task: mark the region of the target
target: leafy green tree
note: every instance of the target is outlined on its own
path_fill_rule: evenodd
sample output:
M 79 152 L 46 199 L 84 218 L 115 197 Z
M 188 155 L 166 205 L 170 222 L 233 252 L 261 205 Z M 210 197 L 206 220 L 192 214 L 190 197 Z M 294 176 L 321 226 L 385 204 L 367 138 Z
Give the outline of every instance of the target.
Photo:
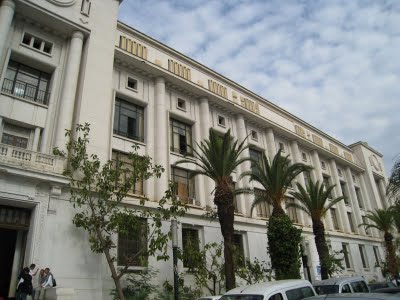
M 162 231 L 162 222 L 177 216 L 181 216 L 186 212 L 186 207 L 180 206 L 180 202 L 175 201 L 170 188 L 159 202 L 157 209 L 151 209 L 144 206 L 146 198 L 142 197 L 135 206 L 129 205 L 124 201 L 137 182 L 152 177 L 159 177 L 164 170 L 161 166 L 153 166 L 150 156 L 140 156 L 137 152 L 138 146 L 134 146 L 132 152 L 128 154 L 128 163 L 116 162 L 109 160 L 103 164 L 97 155 L 88 153 L 90 125 L 86 123 L 85 125 L 76 125 L 76 139 L 73 139 L 71 131 L 67 130 L 66 135 L 69 139 L 66 146 L 67 153 L 54 148 L 55 154 L 67 157 L 68 166 L 63 173 L 70 181 L 70 200 L 77 211 L 73 218 L 73 223 L 76 227 L 84 229 L 88 234 L 90 247 L 93 252 L 104 254 L 115 285 L 116 295 L 121 300 L 125 299 L 121 285 L 120 279 L 127 271 L 132 262 L 143 261 L 149 256 L 154 256 L 158 259 L 168 259 L 166 246 L 169 239 L 169 234 Z M 118 234 L 126 235 L 131 232 L 147 232 L 147 243 L 135 254 L 118 258 L 115 250 L 116 245 L 114 237 Z M 121 270 L 116 268 L 117 258 L 118 264 L 124 266 Z
M 300 278 L 300 259 L 299 244 L 301 240 L 301 230 L 294 227 L 292 222 L 283 210 L 282 205 L 285 200 L 285 195 L 288 188 L 296 177 L 303 172 L 311 170 L 311 167 L 298 163 L 291 164 L 287 156 L 282 156 L 280 149 L 273 159 L 271 164 L 264 153 L 260 161 L 253 161 L 253 170 L 242 173 L 242 176 L 249 176 L 251 181 L 259 182 L 263 187 L 265 192 L 263 197 L 256 197 L 251 206 L 252 211 L 258 204 L 265 202 L 272 205 L 273 211 L 268 223 L 268 249 L 271 259 L 271 264 L 274 271 L 276 279 L 281 279 Z M 282 237 L 285 237 L 285 242 L 282 244 Z
M 270 264 L 264 261 L 260 261 L 257 257 L 252 261 L 247 259 L 245 263 L 241 266 L 237 268 L 236 273 L 237 276 L 246 282 L 247 285 L 273 280 L 272 271 Z
M 214 199 L 214 203 L 217 207 L 217 214 L 224 242 L 225 278 L 225 285 L 228 290 L 235 287 L 235 269 L 233 256 L 234 216 L 234 202 L 233 204 L 234 195 L 243 192 L 248 191 L 248 189 L 234 189 L 231 176 L 238 166 L 251 158 L 245 157 L 241 157 L 243 152 L 247 147 L 244 140 L 240 143 L 231 136 L 230 130 L 221 137 L 211 128 L 209 132 L 209 140 L 205 140 L 197 145 L 198 150 L 192 146 L 194 156 L 197 160 L 188 159 L 180 160 L 177 164 L 187 163 L 196 165 L 198 169 L 191 172 L 191 176 L 203 175 L 210 178 L 215 182 Z
M 330 259 L 329 250 L 326 242 L 324 225 L 322 220 L 325 216 L 329 209 L 339 202 L 345 199 L 343 196 L 330 200 L 331 193 L 335 186 L 336 185 L 326 186 L 318 181 L 315 183 L 310 179 L 306 186 L 306 190 L 301 184 L 297 183 L 298 191 L 289 193 L 295 198 L 299 200 L 299 203 L 288 203 L 286 207 L 293 207 L 301 210 L 311 217 L 313 227 L 313 231 L 315 238 L 315 242 L 321 266 L 321 275 L 322 279 L 329 279 L 329 268 L 328 264 Z
M 390 210 L 386 209 L 377 209 L 374 211 L 370 211 L 365 217 L 371 222 L 358 225 L 361 226 L 365 226 L 366 229 L 371 228 L 375 228 L 384 233 L 384 237 L 386 254 L 386 260 L 388 272 L 393 276 L 396 276 L 398 272 L 398 265 L 396 257 L 395 248 L 393 241 L 394 238 L 391 232 L 394 227 L 394 219 L 393 214 Z

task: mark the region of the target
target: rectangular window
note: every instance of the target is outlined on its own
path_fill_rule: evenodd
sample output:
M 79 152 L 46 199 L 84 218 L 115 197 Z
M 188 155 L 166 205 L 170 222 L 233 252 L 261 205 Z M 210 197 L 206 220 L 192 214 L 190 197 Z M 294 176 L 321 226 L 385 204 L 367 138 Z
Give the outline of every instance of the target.
M 258 141 L 258 135 L 257 131 L 253 130 L 251 132 L 251 138 L 256 141 Z
M 305 162 L 307 162 L 307 156 L 305 152 L 302 152 L 302 160 Z
M 235 247 L 235 249 L 237 256 L 237 265 L 240 266 L 244 266 L 245 264 L 244 245 L 243 240 L 243 236 L 244 235 L 235 233 L 234 235 L 234 239 L 233 243 Z
M 252 159 L 251 164 L 252 171 L 255 171 L 254 170 L 256 163 L 262 164 L 262 152 L 253 148 L 250 148 L 249 151 L 249 155 L 251 159 Z
M 195 198 L 195 189 L 194 178 L 190 178 L 190 173 L 187 171 L 183 169 L 177 168 L 172 168 L 172 181 L 174 182 L 176 190 L 176 194 L 179 198 L 181 202 L 188 204 L 195 204 L 194 200 Z
M 199 252 L 200 250 L 199 232 L 197 229 L 187 228 L 182 228 L 182 246 L 183 252 L 184 254 L 193 253 L 194 251 Z M 193 265 L 190 259 L 190 255 L 185 255 L 183 261 L 183 266 L 185 267 L 189 267 Z
M 272 208 L 270 204 L 264 201 L 264 202 L 259 203 L 256 208 L 257 210 L 257 216 L 264 218 L 268 218 L 271 216 Z M 260 198 L 265 199 L 265 191 L 260 189 L 256 189 L 255 187 L 254 192 L 254 197 L 256 198 Z
M 221 127 L 226 127 L 226 124 L 225 117 L 218 115 L 218 125 L 223 126 Z
M 133 90 L 137 90 L 137 85 L 138 83 L 136 79 L 129 77 L 127 79 L 127 86 L 128 88 Z
M 326 191 L 326 188 L 330 186 L 329 177 L 327 176 L 323 176 L 323 183 Z M 333 198 L 331 192 L 329 195 L 329 199 L 332 199 Z
M 186 101 L 182 99 L 178 98 L 177 101 L 177 108 L 181 109 L 182 110 L 186 111 Z
M 147 262 L 147 258 L 145 255 L 147 251 L 147 219 L 142 219 L 134 225 L 134 230 L 129 230 L 129 232 L 123 233 L 118 233 L 117 258 L 117 262 L 119 266 L 123 266 L 127 264 L 130 266 L 145 266 Z
M 352 267 L 351 259 L 351 255 L 350 251 L 349 244 L 345 243 L 342 243 L 342 251 L 344 255 L 345 266 L 347 269 L 351 269 Z
M 45 53 L 50 55 L 52 51 L 53 44 L 38 37 L 32 35 L 26 32 L 25 32 L 23 36 L 22 43 L 23 44 L 29 47 Z
M 279 142 L 278 145 L 279 145 L 279 149 L 280 149 L 282 153 L 285 153 L 285 147 L 283 143 L 281 142 Z
M 171 131 L 170 140 L 170 147 L 171 151 L 183 154 L 185 155 L 192 154 L 192 135 L 191 126 L 177 120 L 171 119 L 170 122 L 170 133 Z
M 47 105 L 50 97 L 49 89 L 51 74 L 43 72 L 12 60 L 10 60 L 6 72 L 5 77 L 3 82 L 2 91 L 34 102 Z
M 363 209 L 364 208 L 363 201 L 360 188 L 356 187 L 355 186 L 355 191 L 359 208 Z
M 373 248 L 375 259 L 375 266 L 377 267 L 381 265 L 381 260 L 378 247 L 377 246 L 373 246 Z
M 21 148 L 27 149 L 29 144 L 29 141 L 31 133 L 31 129 L 15 125 L 14 124 L 4 123 L 3 132 L 1 139 L 1 143 L 10 145 Z
M 120 175 L 116 182 L 116 187 L 123 186 L 130 178 L 139 177 L 135 174 L 134 165 L 134 161 L 130 160 L 128 154 L 116 151 L 112 151 L 112 159 L 115 168 L 120 168 Z M 143 178 L 139 178 L 131 187 L 128 193 L 139 195 L 143 195 Z
M 339 230 L 338 220 L 337 218 L 336 209 L 334 208 L 332 208 L 330 209 L 331 215 L 333 226 L 335 230 Z
M 359 245 L 359 250 L 362 263 L 363 267 L 363 268 L 367 268 L 369 267 L 368 265 L 368 261 L 365 249 L 365 246 L 363 245 Z
M 293 207 L 289 207 L 288 209 L 287 207 L 287 213 L 289 217 L 294 223 L 298 223 L 297 210 L 297 209 Z M 286 204 L 293 203 L 295 202 L 293 198 L 286 198 Z
M 344 200 L 345 204 L 347 204 L 348 206 L 349 202 L 348 193 L 347 194 L 346 183 L 341 181 L 340 180 L 340 185 L 342 194 L 345 198 Z
M 351 212 L 347 212 L 347 214 L 349 222 L 351 232 L 355 232 L 355 230 L 353 220 L 352 214 Z
M 326 163 L 323 161 L 321 161 L 321 168 L 324 170 L 326 170 Z
M 115 104 L 114 123 L 113 130 L 114 134 L 122 136 L 131 139 L 142 142 L 144 141 L 144 109 L 141 107 L 127 101 L 117 98 L 116 97 Z
M 363 223 L 368 224 L 369 222 L 368 223 L 368 218 L 366 216 L 362 216 Z M 368 229 L 364 226 L 365 233 L 368 235 L 370 235 L 370 231 L 369 227 Z
M 4 144 L 12 145 L 13 146 L 26 149 L 28 144 L 28 139 L 23 137 L 20 137 L 6 133 L 3 133 L 2 140 L 0 141 Z

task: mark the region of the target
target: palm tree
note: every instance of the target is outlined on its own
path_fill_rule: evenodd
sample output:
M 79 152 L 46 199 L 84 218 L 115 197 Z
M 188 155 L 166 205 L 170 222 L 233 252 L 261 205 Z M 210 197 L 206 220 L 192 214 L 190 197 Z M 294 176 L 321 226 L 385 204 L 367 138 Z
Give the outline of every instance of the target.
M 311 170 L 312 168 L 301 163 L 295 163 L 291 165 L 288 156 L 282 156 L 280 149 L 273 159 L 271 164 L 264 153 L 259 161 L 253 161 L 252 171 L 244 172 L 241 176 L 249 176 L 250 181 L 255 181 L 261 184 L 265 191 L 261 197 L 256 197 L 251 206 L 252 211 L 259 203 L 265 202 L 272 205 L 273 211 L 268 223 L 268 249 L 271 260 L 271 265 L 275 272 L 276 279 L 291 279 L 300 278 L 300 259 L 299 244 L 301 240 L 301 231 L 295 227 L 290 219 L 285 213 L 281 205 L 285 200 L 285 195 L 288 188 L 296 177 L 303 172 Z M 285 244 L 280 240 L 285 236 Z
M 393 276 L 397 276 L 397 268 L 398 270 L 397 264 L 394 244 L 392 243 L 394 238 L 391 232 L 394 226 L 394 220 L 393 213 L 388 209 L 377 209 L 374 211 L 369 211 L 366 217 L 370 222 L 370 224 L 364 222 L 358 226 L 365 226 L 366 229 L 371 228 L 375 228 L 384 233 L 384 237 L 386 254 L 386 260 L 388 268 L 389 273 Z
M 205 140 L 198 144 L 197 142 L 198 150 L 191 147 L 196 161 L 185 159 L 177 162 L 177 164 L 187 163 L 196 165 L 199 169 L 191 172 L 191 176 L 204 175 L 215 181 L 214 202 L 217 207 L 217 213 L 224 242 L 225 276 L 225 284 L 227 290 L 231 289 L 235 287 L 235 269 L 233 256 L 234 246 L 233 242 L 234 230 L 234 195 L 248 191 L 248 189 L 239 189 L 235 190 L 231 176 L 232 172 L 241 164 L 251 158 L 240 156 L 247 147 L 244 139 L 240 144 L 230 135 L 230 130 L 221 137 L 212 129 L 209 130 L 209 140 Z
M 332 191 L 336 185 L 326 186 L 318 181 L 314 184 L 310 178 L 306 190 L 301 184 L 297 183 L 298 192 L 291 192 L 290 194 L 295 198 L 299 200 L 300 204 L 296 203 L 289 203 L 286 207 L 294 207 L 302 210 L 310 216 L 313 224 L 313 231 L 315 238 L 315 242 L 321 266 L 321 273 L 322 279 L 329 279 L 329 251 L 326 242 L 324 225 L 322 219 L 333 206 L 345 198 L 342 196 L 328 201 Z
M 391 176 L 390 174 L 389 182 L 387 188 L 387 195 L 394 198 L 394 199 L 399 198 L 396 200 L 399 200 L 400 194 L 400 158 L 398 158 L 393 167 L 391 171 Z

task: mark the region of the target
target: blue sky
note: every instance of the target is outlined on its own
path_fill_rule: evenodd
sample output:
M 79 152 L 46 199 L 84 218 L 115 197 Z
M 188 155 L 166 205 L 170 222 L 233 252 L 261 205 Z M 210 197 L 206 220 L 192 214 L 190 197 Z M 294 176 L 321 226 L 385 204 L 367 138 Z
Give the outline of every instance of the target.
M 400 1 L 375 0 L 315 1 L 274 0 L 268 1 L 166 1 L 150 0 L 144 1 L 124 0 L 121 6 L 119 20 L 183 53 L 255 92 L 346 144 L 362 140 L 367 142 L 384 155 L 386 170 L 388 174 L 400 149 Z

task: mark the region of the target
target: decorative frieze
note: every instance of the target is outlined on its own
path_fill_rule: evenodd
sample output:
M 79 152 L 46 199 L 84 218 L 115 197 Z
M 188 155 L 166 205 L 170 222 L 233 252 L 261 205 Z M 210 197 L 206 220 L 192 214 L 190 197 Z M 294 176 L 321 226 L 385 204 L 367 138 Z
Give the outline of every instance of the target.
M 227 99 L 228 99 L 227 94 L 227 88 L 218 83 L 214 81 L 209 79 L 208 82 L 208 87 L 210 91 L 218 95 Z
M 303 137 L 306 138 L 306 133 L 304 129 L 305 128 L 300 127 L 302 126 L 296 125 L 295 126 L 295 131 L 298 135 Z
M 127 38 L 121 35 L 120 37 L 119 46 L 121 49 L 127 51 L 127 52 L 144 59 L 147 60 L 147 51 L 148 53 L 146 46 L 143 45 L 133 40 Z
M 323 143 L 322 138 L 314 134 L 312 134 L 312 138 L 314 143 L 322 147 L 323 147 Z
M 240 98 L 240 102 L 241 106 L 242 106 L 248 110 L 257 114 L 260 114 L 259 105 L 258 103 L 254 101 L 247 98 L 241 96 Z
M 330 143 L 329 146 L 330 151 L 338 155 L 339 155 L 339 151 L 338 147 Z
M 168 62 L 168 70 L 173 73 L 185 79 L 190 80 L 191 80 L 191 70 L 187 67 L 171 59 L 169 59 Z
M 346 152 L 344 152 L 344 156 L 346 160 L 353 162 L 352 155 L 350 153 Z

